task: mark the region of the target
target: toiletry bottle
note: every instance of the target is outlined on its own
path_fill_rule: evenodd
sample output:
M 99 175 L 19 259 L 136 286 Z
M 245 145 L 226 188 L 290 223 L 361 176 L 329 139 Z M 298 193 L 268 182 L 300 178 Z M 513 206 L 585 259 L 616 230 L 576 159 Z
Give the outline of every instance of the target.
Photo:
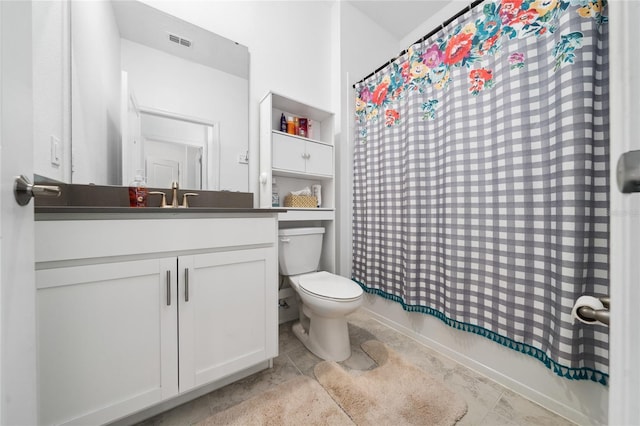
M 299 118 L 299 128 L 298 135 L 303 137 L 307 137 L 308 122 L 307 118 Z
M 317 207 L 320 208 L 322 204 L 321 195 L 321 185 L 319 184 L 315 184 L 311 186 L 312 195 L 316 197 L 317 201 Z
M 276 178 L 272 178 L 272 207 L 278 207 L 280 206 L 278 188 L 276 182 Z
M 130 183 L 129 188 L 129 195 L 130 207 L 147 207 L 147 199 L 148 191 L 143 175 L 143 170 L 137 170 L 135 176 L 134 181 Z
M 307 119 L 307 134 L 306 136 L 311 139 L 315 138 L 315 135 L 313 131 L 313 123 L 311 119 Z
M 281 115 L 280 122 L 280 131 L 287 133 L 287 121 L 285 116 L 283 112 Z
M 287 120 L 287 133 L 291 134 L 295 134 L 295 127 L 293 117 L 289 116 Z
M 298 117 L 294 117 L 294 133 L 295 135 L 299 135 L 299 130 L 300 128 L 299 123 L 299 119 Z

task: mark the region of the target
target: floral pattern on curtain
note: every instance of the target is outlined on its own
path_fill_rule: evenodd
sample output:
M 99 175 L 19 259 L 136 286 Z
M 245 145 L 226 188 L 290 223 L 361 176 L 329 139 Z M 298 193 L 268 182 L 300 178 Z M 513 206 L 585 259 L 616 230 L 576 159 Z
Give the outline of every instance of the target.
M 606 384 L 608 376 L 608 330 L 605 326 L 575 323 L 571 316 L 573 303 L 581 294 L 608 295 L 608 42 L 606 4 L 601 0 L 487 0 L 422 42 L 414 45 L 376 74 L 356 85 L 356 115 L 354 161 L 353 278 L 367 291 L 401 303 L 405 310 L 431 314 L 454 327 L 478 334 L 521 352 L 535 357 L 558 374 L 571 379 L 587 379 Z

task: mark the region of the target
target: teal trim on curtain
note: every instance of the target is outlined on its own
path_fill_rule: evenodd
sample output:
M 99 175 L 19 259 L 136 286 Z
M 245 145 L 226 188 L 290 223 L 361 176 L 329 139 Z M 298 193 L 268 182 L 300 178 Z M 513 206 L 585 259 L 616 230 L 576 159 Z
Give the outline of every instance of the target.
M 450 327 L 460 330 L 466 331 L 484 337 L 510 349 L 535 358 L 541 362 L 549 369 L 559 376 L 572 380 L 590 380 L 606 386 L 608 382 L 609 375 L 603 372 L 586 367 L 580 368 L 573 368 L 562 365 L 552 359 L 545 353 L 539 349 L 525 343 L 518 342 L 512 339 L 479 326 L 455 320 L 448 317 L 438 310 L 425 306 L 406 304 L 402 298 L 385 292 L 381 290 L 368 287 L 354 278 L 352 278 L 366 293 L 373 294 L 400 304 L 405 311 L 410 312 L 416 312 L 434 316 Z

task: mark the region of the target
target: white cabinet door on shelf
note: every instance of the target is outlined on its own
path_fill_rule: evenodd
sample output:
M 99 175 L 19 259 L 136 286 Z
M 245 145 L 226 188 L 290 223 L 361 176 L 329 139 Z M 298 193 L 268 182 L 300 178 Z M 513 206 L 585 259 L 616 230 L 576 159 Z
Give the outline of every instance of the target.
M 274 132 L 273 134 L 272 153 L 272 165 L 273 169 L 289 171 L 302 174 L 330 176 L 333 174 L 333 147 L 329 145 L 308 140 L 302 138 Z
M 287 170 L 295 172 L 304 173 L 306 168 L 306 154 L 305 141 L 298 138 L 288 136 L 283 134 L 273 133 L 272 167 L 276 169 Z
M 333 148 L 332 146 L 311 142 L 307 142 L 306 147 L 306 173 L 317 175 L 325 175 L 329 176 L 333 175 Z
M 102 424 L 141 408 L 154 404 L 178 393 L 176 323 L 177 305 L 174 294 L 167 294 L 176 284 L 175 266 L 176 257 L 36 270 L 38 318 L 39 424 Z

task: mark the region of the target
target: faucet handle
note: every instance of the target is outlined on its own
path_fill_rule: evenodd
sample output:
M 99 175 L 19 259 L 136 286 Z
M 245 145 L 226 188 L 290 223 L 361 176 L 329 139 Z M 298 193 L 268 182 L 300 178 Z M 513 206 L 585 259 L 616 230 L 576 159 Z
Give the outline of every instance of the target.
M 160 207 L 164 208 L 167 207 L 166 199 L 166 195 L 164 192 L 160 191 L 152 191 L 148 192 L 148 195 L 162 195 L 162 197 Z
M 189 207 L 188 202 L 188 196 L 198 196 L 198 194 L 196 193 L 185 193 L 184 192 L 183 197 L 182 206 L 181 204 L 180 208 L 187 208 Z

